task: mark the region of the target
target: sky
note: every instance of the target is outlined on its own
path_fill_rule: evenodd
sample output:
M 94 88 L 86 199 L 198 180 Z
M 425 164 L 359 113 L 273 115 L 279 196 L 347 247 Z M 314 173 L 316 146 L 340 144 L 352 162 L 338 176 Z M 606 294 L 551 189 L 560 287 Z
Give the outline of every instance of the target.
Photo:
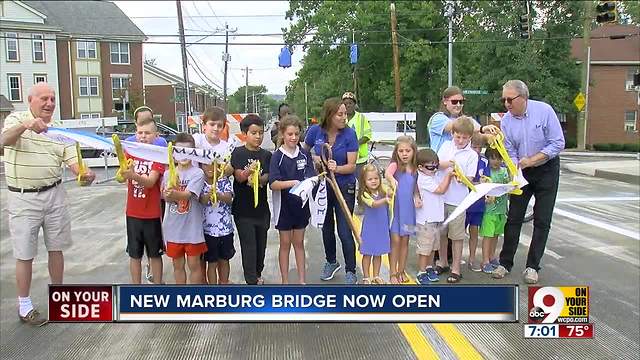
M 288 1 L 181 1 L 183 20 L 186 35 L 206 35 L 224 27 L 226 22 L 238 34 L 280 34 L 290 23 L 285 18 L 285 14 L 289 7 Z M 233 43 L 283 43 L 282 35 L 268 36 L 235 36 L 229 35 L 229 53 L 231 57 L 228 74 L 228 95 L 232 94 L 240 87 L 245 85 L 245 67 L 249 67 L 249 85 L 266 85 L 269 94 L 285 94 L 285 88 L 301 67 L 302 51 L 299 46 L 292 55 L 292 67 L 286 69 L 278 67 L 278 56 L 283 45 L 233 45 Z M 179 42 L 176 1 L 115 1 L 116 5 L 146 34 L 149 42 Z M 222 57 L 225 44 L 215 45 L 194 44 L 186 46 L 207 79 L 201 80 L 193 69 L 189 69 L 189 81 L 206 85 L 210 80 L 222 88 L 224 64 Z M 144 58 L 156 60 L 156 65 L 162 69 L 182 77 L 182 66 L 180 46 L 176 44 L 143 44 Z M 206 37 L 200 42 L 224 43 L 224 30 L 214 36 Z M 201 39 L 201 36 L 186 36 L 187 43 Z M 159 37 L 152 35 L 171 35 Z

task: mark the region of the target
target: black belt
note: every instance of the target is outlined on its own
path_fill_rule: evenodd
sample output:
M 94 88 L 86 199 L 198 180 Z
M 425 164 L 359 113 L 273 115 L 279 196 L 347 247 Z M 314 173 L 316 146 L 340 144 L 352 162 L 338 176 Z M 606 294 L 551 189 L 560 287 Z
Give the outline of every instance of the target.
M 55 182 L 55 183 L 38 188 L 27 189 L 17 188 L 11 186 L 7 186 L 8 190 L 12 192 L 29 193 L 39 193 L 53 188 L 60 184 L 61 184 L 61 180 L 59 180 Z

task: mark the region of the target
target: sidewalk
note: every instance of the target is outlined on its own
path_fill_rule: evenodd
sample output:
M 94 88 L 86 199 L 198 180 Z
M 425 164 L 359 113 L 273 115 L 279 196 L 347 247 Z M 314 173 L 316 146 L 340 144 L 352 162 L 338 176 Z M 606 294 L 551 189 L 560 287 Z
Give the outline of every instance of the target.
M 640 159 L 640 154 L 632 152 L 611 152 L 589 151 L 573 149 L 566 149 L 561 152 L 561 156 L 568 156 L 591 157 L 602 157 L 621 158 Z
M 637 185 L 640 184 L 640 160 L 617 160 L 615 161 L 601 161 L 582 163 L 561 163 L 562 168 L 570 171 L 600 178 L 619 181 Z

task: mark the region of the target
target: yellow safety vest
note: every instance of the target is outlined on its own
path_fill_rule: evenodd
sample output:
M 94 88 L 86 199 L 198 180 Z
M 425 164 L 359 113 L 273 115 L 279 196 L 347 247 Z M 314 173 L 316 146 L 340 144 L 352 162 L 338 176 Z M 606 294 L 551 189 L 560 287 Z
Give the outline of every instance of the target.
M 357 137 L 358 141 L 364 137 L 371 139 L 372 135 L 372 131 L 369 122 L 364 115 L 356 111 L 353 116 L 348 122 L 348 126 L 355 130 Z M 356 163 L 359 164 L 367 162 L 369 154 L 368 143 L 363 144 L 359 145 L 358 156 Z

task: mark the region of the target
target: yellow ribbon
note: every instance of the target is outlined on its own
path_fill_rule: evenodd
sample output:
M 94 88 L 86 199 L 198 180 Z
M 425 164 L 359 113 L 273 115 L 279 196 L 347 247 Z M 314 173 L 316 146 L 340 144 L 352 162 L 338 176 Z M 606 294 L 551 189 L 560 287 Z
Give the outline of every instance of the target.
M 178 176 L 176 171 L 175 162 L 173 156 L 173 143 L 169 142 L 167 147 L 168 153 L 168 165 L 169 175 L 167 183 L 167 187 L 168 189 L 172 189 L 177 188 L 178 182 Z
M 454 172 L 457 178 L 472 191 L 476 192 L 477 191 L 474 185 L 473 184 L 463 172 L 458 163 L 454 163 Z
M 252 187 L 253 187 L 254 203 L 254 208 L 256 208 L 258 204 L 259 179 L 261 172 L 261 164 L 259 160 L 254 161 L 254 169 L 248 180 Z
M 390 203 L 388 204 L 389 208 L 389 223 L 391 227 L 391 223 L 392 224 L 394 216 L 394 206 L 395 202 L 396 188 L 395 188 L 391 186 L 386 187 L 385 185 L 384 189 L 387 194 L 391 193 Z
M 115 178 L 118 182 L 123 183 L 126 181 L 121 173 L 129 169 L 133 164 L 133 159 L 126 159 L 119 137 L 113 133 L 112 138 L 114 145 L 119 164 L 119 168 L 116 174 Z
M 75 146 L 76 150 L 76 154 L 78 159 L 78 172 L 77 181 L 78 185 L 83 186 L 83 183 L 82 178 L 86 173 L 87 166 L 86 165 L 82 157 L 80 146 L 80 145 L 77 141 Z
M 518 184 L 519 185 L 515 178 L 517 174 L 517 168 L 508 154 L 508 153 L 504 144 L 504 137 L 503 133 L 498 133 L 490 143 L 490 147 L 497 150 L 501 156 L 507 167 L 508 172 L 512 179 L 511 183 L 517 187 L 510 193 L 513 194 L 518 195 L 522 194 L 522 190 L 517 188 Z

